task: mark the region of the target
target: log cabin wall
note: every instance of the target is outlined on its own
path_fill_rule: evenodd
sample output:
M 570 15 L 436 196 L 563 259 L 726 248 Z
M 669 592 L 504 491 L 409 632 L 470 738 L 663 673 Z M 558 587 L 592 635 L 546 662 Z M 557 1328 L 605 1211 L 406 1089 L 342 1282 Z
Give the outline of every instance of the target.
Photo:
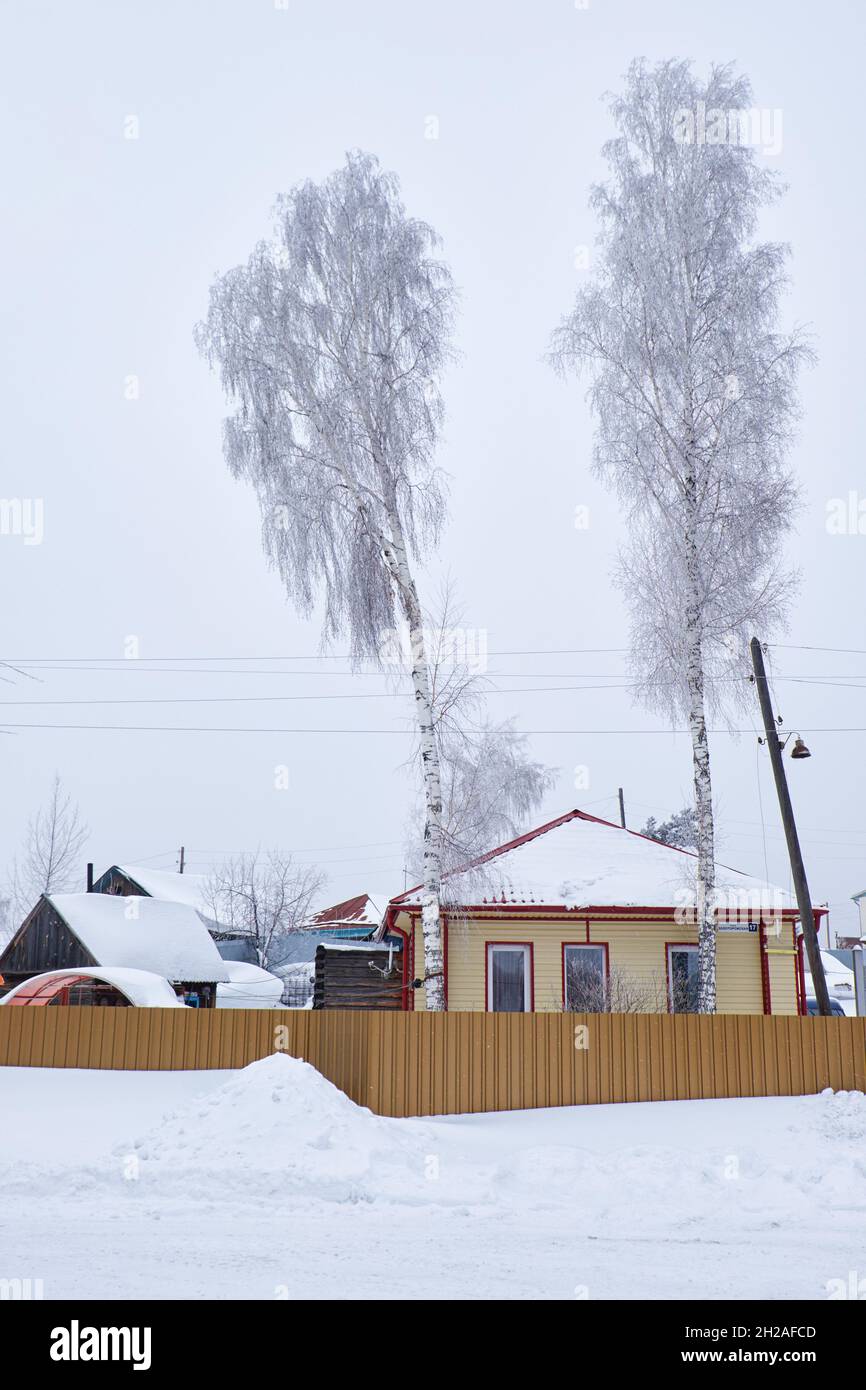
M 403 1007 L 402 951 L 396 947 L 383 946 L 352 949 L 342 946 L 337 947 L 320 944 L 316 949 L 313 1009 L 357 1009 L 398 1010 Z

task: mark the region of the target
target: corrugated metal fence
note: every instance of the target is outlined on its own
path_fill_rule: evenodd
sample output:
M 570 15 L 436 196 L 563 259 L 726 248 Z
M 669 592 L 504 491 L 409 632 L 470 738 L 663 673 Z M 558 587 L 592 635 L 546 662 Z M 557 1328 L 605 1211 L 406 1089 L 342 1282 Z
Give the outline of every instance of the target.
M 829 1088 L 866 1090 L 866 1019 L 729 1015 L 714 1016 L 430 1013 L 264 1010 L 208 1010 L 9 1006 L 0 1008 L 0 1065 L 154 1070 L 241 1067 L 278 1049 L 305 1058 L 353 1099 L 384 1115 L 406 1116 L 610 1102 L 808 1094 Z

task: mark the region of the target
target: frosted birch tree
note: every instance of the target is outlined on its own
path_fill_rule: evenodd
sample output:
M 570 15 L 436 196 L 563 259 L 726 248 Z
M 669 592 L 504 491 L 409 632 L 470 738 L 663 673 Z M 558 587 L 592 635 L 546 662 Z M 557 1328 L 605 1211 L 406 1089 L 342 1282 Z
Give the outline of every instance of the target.
M 225 423 L 224 452 L 231 472 L 255 486 L 262 512 L 264 549 L 301 613 L 309 613 L 321 597 L 324 605 L 323 640 L 347 634 L 354 659 L 379 658 L 384 634 L 403 620 L 409 628 L 412 680 L 425 800 L 423 926 L 428 1008 L 444 1008 L 443 958 L 440 907 L 442 797 L 422 612 L 413 565 L 436 542 L 445 509 L 434 457 L 443 411 L 438 379 L 449 357 L 455 292 L 432 228 L 405 213 L 395 177 L 381 170 L 374 156 L 351 152 L 344 166 L 320 183 L 306 182 L 278 201 L 274 238 L 257 246 L 246 264 L 225 274 L 212 288 L 208 318 L 197 330 L 198 343 L 212 365 L 217 365 L 234 412 Z
M 555 770 L 531 759 L 527 736 L 519 732 L 513 719 L 494 721 L 488 715 L 485 698 L 492 685 L 486 673 L 486 637 L 468 624 L 466 614 L 456 599 L 453 585 L 447 580 L 440 592 L 436 609 L 426 615 L 426 629 L 429 634 L 428 655 L 434 734 L 439 758 L 442 795 L 442 901 L 452 913 L 462 906 L 449 888 L 449 876 L 483 854 L 527 828 L 529 820 L 557 779 Z M 414 880 L 424 871 L 416 849 L 424 840 L 418 832 L 418 815 L 410 816 L 406 863 Z M 461 873 L 458 896 L 491 887 L 489 875 Z
M 529 757 L 527 737 L 518 731 L 512 719 L 493 723 L 486 719 L 474 726 L 452 723 L 437 727 L 443 796 L 442 831 L 442 863 L 445 876 L 463 867 L 473 860 L 529 828 L 530 819 L 555 781 L 555 771 Z M 412 826 L 408 860 L 410 872 L 420 868 L 412 851 L 419 839 Z M 442 891 L 443 900 L 449 908 L 462 906 L 450 894 L 446 876 Z M 468 878 L 463 874 L 459 893 L 470 891 Z
M 755 240 L 759 211 L 781 191 L 774 176 L 763 168 L 749 139 L 753 126 L 751 85 L 728 66 L 713 68 L 706 83 L 698 80 L 686 62 L 668 61 L 651 68 L 640 60 L 631 65 L 623 94 L 611 102 L 618 133 L 604 148 L 610 178 L 591 192 L 600 225 L 600 265 L 554 336 L 552 358 L 561 371 L 588 369 L 596 428 L 594 468 L 618 493 L 630 523 L 630 539 L 617 575 L 631 614 L 631 662 L 638 694 L 647 705 L 688 723 L 691 736 L 697 839 L 696 911 L 700 952 L 700 1010 L 715 1011 L 715 907 L 714 827 L 707 717 L 747 694 L 747 641 L 755 630 L 765 636 L 782 621 L 795 578 L 780 560 L 780 546 L 797 510 L 797 490 L 785 461 L 796 415 L 796 376 L 808 350 L 800 334 L 780 332 L 777 325 L 788 247 Z

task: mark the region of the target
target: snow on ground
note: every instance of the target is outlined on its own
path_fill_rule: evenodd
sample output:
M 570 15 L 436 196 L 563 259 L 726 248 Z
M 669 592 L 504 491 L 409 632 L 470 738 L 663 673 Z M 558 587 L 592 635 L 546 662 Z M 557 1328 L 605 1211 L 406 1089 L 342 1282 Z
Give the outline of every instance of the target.
M 306 1063 L 278 1054 L 237 1072 L 120 1072 L 0 1068 L 0 1278 L 43 1278 L 46 1297 L 287 1298 L 825 1298 L 829 1280 L 866 1277 L 866 1096 L 851 1092 L 808 1097 L 581 1107 L 417 1120 L 385 1120 L 354 1104 Z

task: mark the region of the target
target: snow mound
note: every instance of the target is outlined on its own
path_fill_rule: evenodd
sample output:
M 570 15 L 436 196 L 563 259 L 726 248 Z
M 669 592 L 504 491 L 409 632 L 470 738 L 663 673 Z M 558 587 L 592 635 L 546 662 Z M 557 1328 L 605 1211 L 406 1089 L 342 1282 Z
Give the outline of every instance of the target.
M 841 1091 L 837 1092 L 827 1089 L 821 1093 L 820 1100 L 822 1104 L 819 1112 L 818 1127 L 821 1133 L 830 1140 L 840 1140 L 861 1141 L 866 1138 L 866 1095 L 858 1091 Z
M 424 1165 L 430 1142 L 423 1125 L 381 1118 L 354 1102 L 304 1060 L 277 1053 L 252 1064 L 212 1092 L 166 1118 L 149 1133 L 114 1151 L 116 1160 L 134 1158 L 143 1193 L 157 1186 L 162 1192 L 183 1197 L 185 1191 L 242 1194 L 251 1201 L 290 1195 L 330 1201 L 430 1200 Z

